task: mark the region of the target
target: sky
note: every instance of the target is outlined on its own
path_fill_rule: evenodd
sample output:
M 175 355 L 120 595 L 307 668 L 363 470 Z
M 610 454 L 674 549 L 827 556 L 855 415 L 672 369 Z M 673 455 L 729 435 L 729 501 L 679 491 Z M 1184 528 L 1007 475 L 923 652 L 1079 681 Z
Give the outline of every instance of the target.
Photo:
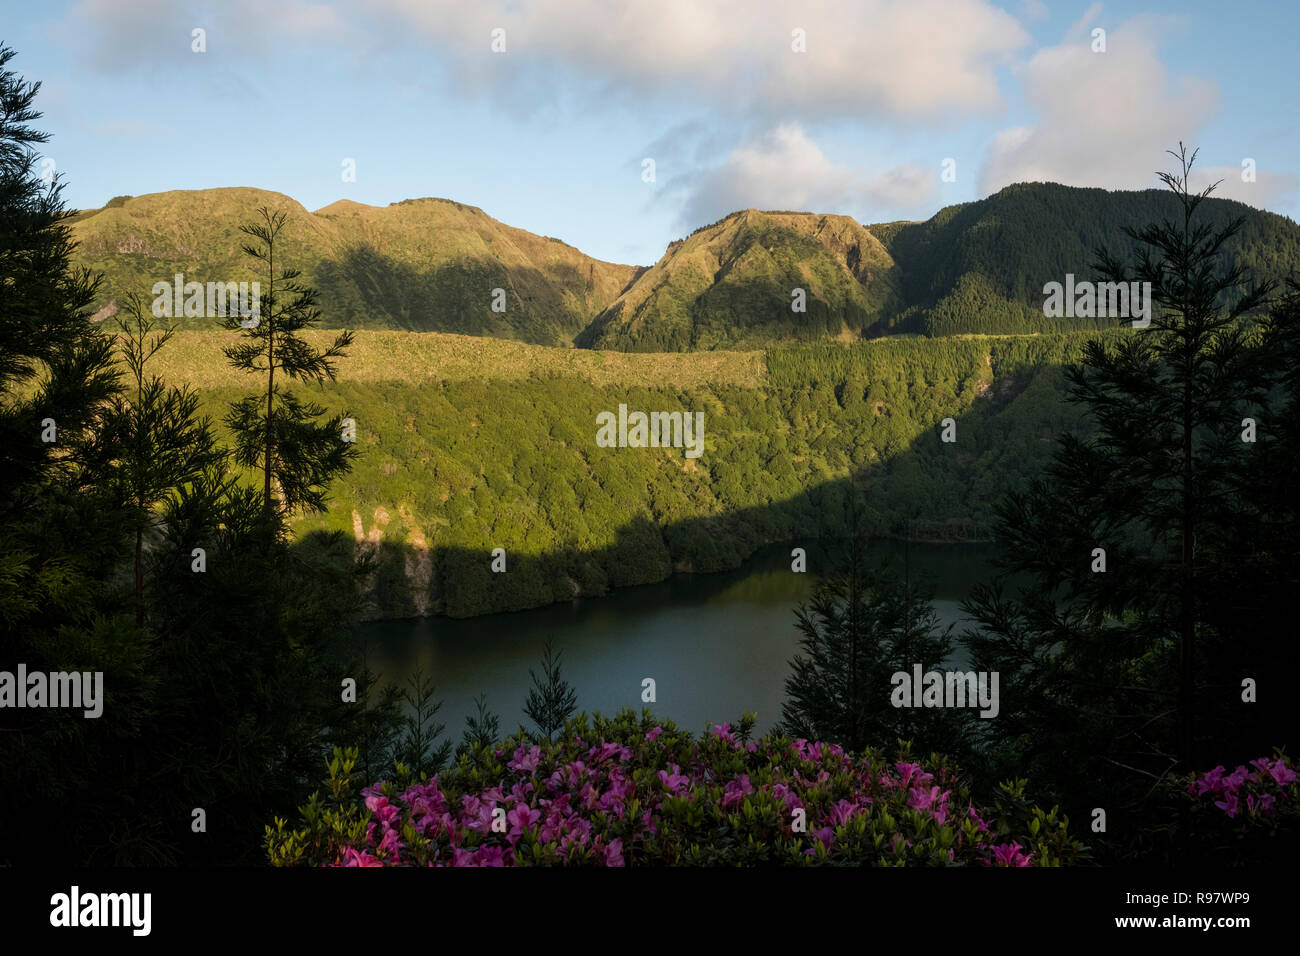
M 69 206 L 96 209 L 116 195 L 246 185 L 282 192 L 313 211 L 342 198 L 379 206 L 428 195 L 474 205 L 506 224 L 562 240 L 602 260 L 651 265 L 671 242 L 742 207 L 847 214 L 864 223 L 927 218 L 947 204 L 977 200 L 1013 182 L 1044 181 L 1112 189 L 1153 187 L 1180 141 L 1199 149 L 1194 185 L 1223 180 L 1216 193 L 1300 220 L 1300 89 L 1295 62 L 1300 2 L 1252 0 L 1107 3 L 963 0 L 374 0 L 363 3 L 302 0 L 83 0 L 19 4 L 5 0 L 0 41 L 17 51 L 7 68 L 41 84 L 38 127 L 52 136 L 40 150 L 62 177 Z

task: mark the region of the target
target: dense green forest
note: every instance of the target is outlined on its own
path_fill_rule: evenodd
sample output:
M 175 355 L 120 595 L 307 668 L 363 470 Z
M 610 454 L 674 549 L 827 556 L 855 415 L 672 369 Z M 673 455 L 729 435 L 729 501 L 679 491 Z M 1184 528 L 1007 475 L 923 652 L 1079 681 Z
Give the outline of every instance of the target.
M 944 208 L 925 223 L 897 223 L 873 228 L 899 267 L 901 286 L 908 310 L 888 320 L 892 327 L 936 336 L 966 332 L 1008 332 L 1107 324 L 1105 320 L 1049 319 L 1042 316 L 1043 285 L 1072 273 L 1079 279 L 1096 279 L 1095 250 L 1102 245 L 1115 254 L 1126 253 L 1136 245 L 1123 230 L 1182 215 L 1175 196 L 1167 190 L 1119 191 L 1066 187 L 1049 183 L 1023 183 L 1009 186 L 983 200 Z M 1243 217 L 1242 227 L 1223 247 L 1223 267 L 1244 267 L 1262 281 L 1300 275 L 1300 227 L 1290 219 L 1225 199 L 1207 199 L 1198 212 L 1202 226 L 1219 230 L 1236 217 Z
M 1078 353 L 1085 336 L 909 338 L 771 349 L 758 367 L 742 352 L 678 356 L 669 376 L 681 386 L 652 385 L 660 359 L 483 342 L 474 368 L 453 366 L 415 382 L 406 373 L 420 366 L 425 347 L 444 355 L 444 337 L 389 333 L 358 333 L 356 358 L 341 368 L 339 381 L 319 388 L 318 400 L 356 418 L 359 456 L 351 473 L 331 485 L 329 512 L 299 519 L 295 532 L 343 531 L 375 555 L 371 613 L 391 618 L 431 612 L 463 616 L 530 607 L 662 579 L 675 570 L 711 571 L 735 567 L 763 544 L 800 539 L 839 527 L 850 487 L 864 494 L 869 531 L 935 540 L 986 540 L 995 500 L 1046 463 L 1055 435 L 1074 426 L 1075 416 L 1061 400 L 1061 363 Z M 601 448 L 596 445 L 596 415 L 623 404 L 634 410 L 704 412 L 705 452 L 693 460 L 675 448 Z M 190 336 L 175 354 L 159 353 L 160 369 L 185 369 L 190 381 L 204 382 L 203 355 L 219 363 L 218 334 Z M 217 375 L 201 393 L 214 411 L 238 394 Z M 492 549 L 506 549 L 507 573 L 490 571 Z M 955 442 L 941 441 L 943 419 L 955 420 Z M 371 335 L 386 336 L 382 349 L 368 345 Z M 570 360 L 585 355 L 601 360 L 574 366 Z

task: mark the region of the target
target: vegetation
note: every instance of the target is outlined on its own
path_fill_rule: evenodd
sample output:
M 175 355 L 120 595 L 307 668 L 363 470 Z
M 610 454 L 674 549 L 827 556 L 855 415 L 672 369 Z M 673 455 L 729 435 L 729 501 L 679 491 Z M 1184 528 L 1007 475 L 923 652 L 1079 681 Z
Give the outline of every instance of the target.
M 530 669 L 532 685 L 524 706 L 524 713 L 536 726 L 540 736 L 550 743 L 555 733 L 561 730 L 576 711 L 576 692 L 561 676 L 560 655 L 554 655 L 550 640 L 545 647 L 541 678 Z
M 246 239 L 240 228 L 252 211 L 262 207 L 286 219 L 278 254 L 302 270 L 304 283 L 318 290 L 326 327 L 458 332 L 566 347 L 593 316 L 612 301 L 636 272 L 635 267 L 596 261 L 559 241 L 505 226 L 474 207 L 442 199 L 409 200 L 380 208 L 343 200 L 312 213 L 285 195 L 247 187 L 161 193 L 115 199 L 102 209 L 78 215 L 71 229 L 78 244 L 75 261 L 106 276 L 92 302 L 106 316 L 132 291 L 145 296 L 158 281 L 171 285 L 176 273 L 186 282 L 236 282 L 260 279 L 242 251 Z M 184 315 L 177 320 L 183 328 L 213 328 L 215 319 Z M 493 289 L 505 290 L 504 312 L 493 312 Z
M 264 206 L 287 215 L 293 228 L 284 250 L 320 292 L 326 327 L 454 332 L 556 346 L 639 352 L 738 349 L 904 333 L 938 336 L 1095 331 L 1107 327 L 1106 319 L 1044 317 L 1044 283 L 1100 279 L 1091 259 L 1094 247 L 1128 248 L 1125 230 L 1172 214 L 1172 197 L 1160 191 L 1119 192 L 1037 183 L 1012 185 L 983 200 L 944 208 L 925 222 L 862 226 L 847 216 L 741 210 L 670 245 L 658 263 L 646 268 L 600 263 L 559 242 L 505 226 L 474 208 L 445 200 L 410 200 L 381 209 L 343 200 L 311 214 L 286 196 L 246 189 L 164 193 L 117 200 L 75 221 L 78 261 L 104 273 L 107 281 L 94 300 L 107 313 L 129 292 L 143 293 L 181 272 L 187 281 L 255 279 L 240 258 L 239 224 L 249 209 Z M 1240 215 L 1244 223 L 1222 249 L 1229 263 L 1277 280 L 1300 270 L 1300 228 L 1291 220 L 1229 201 L 1210 199 L 1201 213 L 1218 228 Z M 505 290 L 505 312 L 492 311 L 492 289 Z M 795 288 L 805 292 L 805 311 L 792 310 Z M 184 327 L 204 328 L 209 319 L 183 318 Z
M 922 589 L 910 581 L 899 581 L 891 568 L 870 569 L 865 558 L 866 535 L 860 532 L 850 538 L 844 552 L 820 580 L 814 598 L 796 611 L 801 651 L 791 662 L 780 729 L 787 736 L 836 742 L 855 752 L 873 741 L 914 740 L 963 758 L 970 753 L 973 734 L 968 711 L 943 708 L 896 708 L 884 689 L 890 687 L 893 673 L 911 674 L 914 663 L 928 670 L 942 666 L 956 646 L 950 628 L 940 628 L 937 614 Z
M 764 353 L 715 352 L 665 356 L 583 352 L 431 334 L 359 333 L 336 382 L 310 387 L 321 404 L 351 409 L 360 455 L 352 472 L 330 485 L 331 510 L 296 518 L 295 532 L 342 531 L 374 558 L 369 585 L 372 615 L 397 617 L 439 612 L 458 617 L 530 607 L 665 578 L 674 568 L 707 571 L 735 567 L 760 546 L 840 526 L 853 488 L 865 502 L 861 516 L 868 532 L 941 540 L 988 539 L 995 501 L 1047 463 L 1053 438 L 1077 419 L 1061 400 L 1064 383 L 1058 366 L 1080 350 L 1085 336 L 972 337 L 934 342 L 906 339 L 774 349 Z M 622 403 L 633 409 L 704 411 L 706 451 L 696 460 L 676 449 L 608 449 L 595 447 L 595 416 Z M 213 413 L 242 394 L 216 360 L 226 333 L 180 333 L 156 360 L 165 374 L 199 383 Z M 491 574 L 491 550 L 507 549 L 509 573 Z M 957 419 L 957 442 L 939 442 L 940 422 Z M 316 348 L 329 345 L 328 335 L 303 333 Z
M 849 754 L 837 746 L 773 736 L 751 741 L 752 715 L 736 727 L 724 723 L 698 739 L 665 721 L 624 709 L 615 719 L 581 716 L 569 722 L 558 742 L 536 745 L 520 734 L 494 749 L 463 756 L 454 771 L 431 780 L 402 775 L 376 783 L 353 795 L 356 754 L 336 751 L 329 765 L 328 793 L 316 793 L 301 810 L 301 822 L 292 827 L 281 817 L 265 830 L 267 857 L 275 866 L 727 866 L 895 865 L 1058 866 L 1087 858 L 1058 810 L 1044 811 L 1027 798 L 1025 780 L 1005 783 L 990 806 L 975 808 L 958 768 L 938 755 L 916 760 L 905 746 L 892 759 L 873 749 Z
M 57 180 L 43 184 L 27 145 L 44 140 L 30 125 L 37 87 L 6 71 L 0 73 L 0 248 L 0 432 L 6 452 L 0 460 L 0 670 L 99 674 L 97 717 L 69 707 L 4 707 L 0 741 L 0 811 L 1 862 L 59 859 L 72 865 L 250 862 L 267 808 L 303 799 L 319 761 L 336 746 L 363 746 L 399 719 L 392 695 L 380 694 L 369 708 L 370 678 L 352 654 L 350 624 L 359 608 L 352 547 L 338 536 L 291 544 L 284 510 L 267 508 L 263 493 L 203 416 L 191 391 L 170 386 L 155 370 L 169 334 L 128 301 L 120 337 L 107 334 L 90 319 L 95 280 L 71 266 L 71 238 Z M 271 480 L 282 488 L 300 463 L 286 442 L 271 463 Z M 59 826 L 32 827 L 32 806 Z M 355 681 L 355 704 L 339 688 L 345 679 Z M 14 55 L 0 48 L 0 67 Z
M 1277 500 L 1278 483 L 1294 472 L 1295 346 L 1299 310 L 1293 293 L 1275 302 L 1267 322 L 1248 324 L 1271 290 L 1245 282 L 1242 265 L 1220 255 L 1243 224 L 1204 217 L 1207 191 L 1196 195 L 1186 188 L 1192 159 L 1180 152 L 1181 169 L 1166 176 L 1178 216 L 1131 232 L 1141 251 L 1131 267 L 1101 249 L 1098 268 L 1104 274 L 1150 281 L 1159 311 L 1150 328 L 1088 344 L 1080 361 L 1068 367 L 1069 399 L 1087 413 L 1092 434 L 1063 436 L 1050 468 L 998 508 L 1007 569 L 1028 576 L 1030 583 L 1013 596 L 1000 583 L 977 590 L 967 608 L 980 626 L 966 636 L 978 669 L 1001 670 L 1006 708 L 992 727 L 995 765 L 1026 770 L 1076 813 L 1107 806 L 1138 830 L 1169 818 L 1156 796 L 1170 774 L 1189 772 L 1209 759 L 1240 759 L 1285 739 L 1293 725 L 1274 675 L 1292 675 L 1300 661 L 1289 631 L 1298 576 L 1286 545 L 1299 533 L 1295 505 Z M 1127 841 L 1115 852 L 1141 856 L 1141 841 Z

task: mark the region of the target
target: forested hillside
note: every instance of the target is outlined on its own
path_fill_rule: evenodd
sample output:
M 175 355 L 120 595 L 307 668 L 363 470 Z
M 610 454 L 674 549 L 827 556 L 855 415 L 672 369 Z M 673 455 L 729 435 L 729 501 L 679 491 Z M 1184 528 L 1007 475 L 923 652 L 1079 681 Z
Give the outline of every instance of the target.
M 676 356 L 581 352 L 451 336 L 361 332 L 354 359 L 340 364 L 340 381 L 324 388 L 321 400 L 355 417 L 360 457 L 352 473 L 332 486 L 329 514 L 300 522 L 296 531 L 343 530 L 376 558 L 372 614 L 390 616 L 438 613 L 462 616 L 530 607 L 664 578 L 674 570 L 708 571 L 734 567 L 765 543 L 839 533 L 850 480 L 865 490 L 871 530 L 941 540 L 983 539 L 996 497 L 1045 463 L 1054 436 L 1074 420 L 1060 399 L 1060 362 L 1077 351 L 1083 336 L 884 340 L 850 345 L 826 344 L 743 353 L 718 351 Z M 705 452 L 691 460 L 678 448 L 603 448 L 596 445 L 596 415 L 624 403 L 636 410 L 704 412 Z M 240 392 L 218 361 L 221 334 L 189 333 L 159 355 L 159 370 L 197 383 L 214 414 Z M 950 417 L 956 421 L 956 442 L 940 442 L 940 422 Z M 506 548 L 507 573 L 491 572 L 491 551 Z
M 968 332 L 1012 333 L 1112 325 L 1111 320 L 1078 318 L 1051 319 L 1043 317 L 1043 285 L 1050 281 L 1063 282 L 1067 273 L 1095 281 L 1094 251 L 1100 244 L 1122 259 L 1129 255 L 1135 244 L 1123 231 L 1166 219 L 1181 222 L 1181 211 L 1169 190 L 1117 191 L 1069 187 L 1048 183 L 1014 184 L 980 201 L 945 208 L 925 223 L 894 223 L 872 229 L 896 261 L 907 309 L 888 320 L 894 328 L 937 336 Z M 1218 229 L 1237 216 L 1246 218 L 1240 233 L 1225 246 L 1223 267 L 1240 264 L 1264 279 L 1300 274 L 1300 227 L 1290 219 L 1227 200 L 1209 198 L 1198 213 L 1199 224 Z
M 934 336 L 1076 331 L 1114 326 L 1109 318 L 1045 318 L 1043 286 L 1072 274 L 1079 280 L 1094 279 L 1095 250 L 1099 245 L 1122 257 L 1133 245 L 1123 229 L 1181 215 L 1167 191 L 1116 192 L 1034 183 L 1012 185 L 978 202 L 946 207 L 925 223 L 896 222 L 862 227 L 847 217 L 747 211 L 734 214 L 671 246 L 662 261 L 643 273 L 579 338 L 580 345 L 643 351 L 745 346 L 789 340 L 880 336 L 894 331 Z M 1239 215 L 1247 219 L 1242 231 L 1226 246 L 1226 264 L 1242 264 L 1264 279 L 1300 274 L 1300 228 L 1292 220 L 1226 200 L 1212 199 L 1205 204 L 1205 222 L 1217 227 Z M 806 289 L 807 312 L 792 311 L 793 289 Z

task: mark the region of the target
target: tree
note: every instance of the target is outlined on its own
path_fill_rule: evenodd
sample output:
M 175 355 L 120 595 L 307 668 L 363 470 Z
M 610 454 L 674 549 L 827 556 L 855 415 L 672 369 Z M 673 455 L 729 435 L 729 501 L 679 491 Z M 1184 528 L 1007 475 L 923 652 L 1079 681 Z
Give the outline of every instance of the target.
M 195 485 L 208 470 L 225 461 L 225 451 L 218 447 L 208 419 L 199 415 L 199 395 L 187 386 L 167 386 L 158 375 L 147 375 L 146 365 L 171 339 L 175 327 L 157 328 L 133 292 L 116 318 L 121 330 L 119 343 L 132 390 L 115 397 L 112 418 L 107 427 L 121 453 L 116 471 L 124 505 L 130 510 L 134 527 L 134 584 L 137 627 L 144 625 L 144 536 L 153 523 L 159 503 L 185 487 Z
M 1045 774 L 1076 809 L 1093 807 L 1097 799 L 1139 805 L 1174 768 L 1194 768 L 1207 710 L 1227 714 L 1240 700 L 1203 694 L 1202 677 L 1210 644 L 1223 650 L 1227 634 L 1215 624 L 1232 603 L 1255 603 L 1246 593 L 1225 593 L 1222 582 L 1234 580 L 1230 544 L 1255 504 L 1236 492 L 1252 446 L 1241 441 L 1242 420 L 1266 412 L 1271 377 L 1251 321 L 1271 293 L 1271 284 L 1253 285 L 1239 264 L 1224 263 L 1223 247 L 1243 225 L 1240 217 L 1217 228 L 1200 222 L 1199 207 L 1215 186 L 1193 193 L 1187 185 L 1196 154 L 1179 147 L 1180 169 L 1160 177 L 1174 193 L 1181 217 L 1126 232 L 1140 249 L 1132 269 L 1099 248 L 1097 268 L 1107 282 L 1150 282 L 1151 326 L 1092 340 L 1066 372 L 1070 401 L 1085 410 L 1090 436 L 1063 435 L 1048 471 L 1000 505 L 998 534 L 1009 557 L 1006 568 L 1033 581 L 1015 598 L 1006 597 L 1002 584 L 977 589 L 965 608 L 980 624 L 964 638 L 983 667 L 1001 670 L 1006 707 L 995 725 L 1005 759 L 1023 771 Z
M 576 694 L 572 687 L 561 678 L 560 654 L 553 654 L 551 641 L 547 640 L 542 666 L 542 679 L 530 669 L 530 676 L 533 685 L 529 692 L 524 709 L 525 715 L 536 724 L 539 735 L 544 736 L 549 744 L 556 732 L 562 730 L 568 720 L 576 711 Z
M 418 664 L 409 676 L 401 697 L 406 706 L 405 731 L 393 752 L 394 762 L 405 766 L 415 778 L 426 780 L 446 767 L 452 752 L 453 745 L 449 739 L 438 743 L 446 728 L 444 724 L 434 722 L 443 702 L 435 700 L 436 689 L 430 677 L 426 676 Z
M 44 180 L 37 172 L 34 145 L 48 141 L 48 135 L 27 125 L 42 115 L 32 107 L 40 86 L 4 68 L 15 55 L 13 49 L 0 45 L 0 448 L 0 617 L 5 635 L 16 635 L 20 623 L 84 610 L 90 587 L 86 577 L 104 551 L 87 544 L 95 532 L 118 517 L 101 511 L 91 496 L 80 497 L 77 490 L 105 466 L 104 444 L 98 441 L 94 426 L 120 385 L 110 343 L 91 322 L 89 310 L 99 286 L 99 277 L 70 265 L 73 243 L 62 198 L 62 174 Z
M 279 510 L 287 514 L 299 507 L 323 511 L 326 487 L 330 480 L 348 470 L 357 453 L 355 445 L 342 439 L 343 414 L 323 423 L 318 420 L 326 411 L 315 402 L 303 402 L 276 382 L 277 371 L 293 381 L 321 383 L 335 378 L 334 360 L 344 355 L 354 336 L 350 330 L 339 333 L 330 347 L 320 351 L 306 342 L 299 333 L 316 325 L 320 317 L 315 290 L 299 282 L 300 270 L 283 268 L 277 276 L 275 269 L 276 250 L 288 216 L 282 211 L 273 212 L 264 207 L 259 210 L 262 221 L 242 226 L 241 230 L 259 242 L 242 246 L 244 253 L 265 265 L 266 290 L 250 314 L 227 316 L 223 327 L 240 332 L 243 340 L 223 350 L 233 367 L 266 375 L 265 396 L 249 396 L 234 403 L 226 420 L 236 435 L 235 458 L 242 466 L 261 470 L 263 479 L 263 504 L 268 515 L 277 510 L 275 493 L 279 496 Z
M 485 694 L 480 694 L 475 701 L 477 714 L 466 716 L 466 725 L 459 751 L 463 753 L 472 753 L 479 748 L 493 746 L 500 737 L 500 727 L 499 716 L 486 708 Z
M 891 676 L 899 670 L 910 675 L 916 663 L 928 670 L 942 664 L 952 653 L 951 627 L 942 628 L 926 594 L 909 580 L 899 582 L 884 566 L 871 574 L 865 555 L 867 536 L 862 523 L 854 523 L 854 530 L 810 601 L 796 609 L 801 652 L 792 659 L 780 729 L 787 736 L 837 743 L 852 751 L 905 739 L 958 756 L 969 746 L 967 714 L 944 709 L 895 708 L 891 702 Z M 856 521 L 856 505 L 850 510 Z

